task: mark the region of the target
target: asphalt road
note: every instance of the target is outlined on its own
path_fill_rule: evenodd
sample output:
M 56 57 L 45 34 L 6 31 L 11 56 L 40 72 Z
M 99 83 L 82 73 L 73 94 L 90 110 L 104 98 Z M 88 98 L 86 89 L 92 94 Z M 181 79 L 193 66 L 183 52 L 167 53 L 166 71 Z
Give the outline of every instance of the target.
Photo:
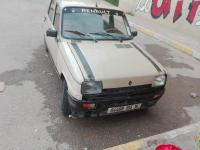
M 47 8 L 48 1 L 40 0 L 15 0 L 9 1 L 5 0 L 1 0 L 0 19 L 1 17 L 0 30 L 0 81 L 6 82 L 6 88 L 4 92 L 0 94 L 0 149 L 5 150 L 66 150 L 70 149 L 77 150 L 81 150 L 85 149 L 92 150 L 98 150 L 128 142 L 134 140 L 164 132 L 200 121 L 200 98 L 191 98 L 190 93 L 194 92 L 200 95 L 200 62 L 176 50 L 171 48 L 165 44 L 141 34 L 135 39 L 157 59 L 168 70 L 169 78 L 165 95 L 156 106 L 147 111 L 139 112 L 133 112 L 121 115 L 98 118 L 72 119 L 63 117 L 60 109 L 62 96 L 62 85 L 49 58 L 45 51 L 42 34 L 42 29 L 43 15 Z

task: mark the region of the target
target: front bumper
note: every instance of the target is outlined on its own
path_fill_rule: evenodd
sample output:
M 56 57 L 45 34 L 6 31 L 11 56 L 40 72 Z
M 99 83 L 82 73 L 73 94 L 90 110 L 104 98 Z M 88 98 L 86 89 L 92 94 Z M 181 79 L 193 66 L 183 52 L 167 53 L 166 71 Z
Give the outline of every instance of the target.
M 137 92 L 139 93 L 133 93 L 131 96 L 130 93 L 123 94 L 123 96 L 118 93 L 120 92 L 118 92 L 114 94 L 108 93 L 111 95 L 105 94 L 96 95 L 90 96 L 83 96 L 84 100 L 78 100 L 74 98 L 71 96 L 68 98 L 71 109 L 72 115 L 74 117 L 82 118 L 83 117 L 97 117 L 99 116 L 112 115 L 107 113 L 108 108 L 123 106 L 138 104 L 142 104 L 141 109 L 144 109 L 152 106 L 156 104 L 159 99 L 161 98 L 164 93 L 165 89 L 166 88 L 163 87 L 159 88 L 154 88 L 153 90 L 149 90 L 148 93 L 144 91 Z M 92 109 L 88 109 L 83 107 L 83 104 L 95 104 L 95 107 Z

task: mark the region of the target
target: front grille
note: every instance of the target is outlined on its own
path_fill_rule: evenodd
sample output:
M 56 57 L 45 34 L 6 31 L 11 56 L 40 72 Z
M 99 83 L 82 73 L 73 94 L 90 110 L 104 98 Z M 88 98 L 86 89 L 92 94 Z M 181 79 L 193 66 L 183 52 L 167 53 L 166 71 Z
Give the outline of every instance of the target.
M 83 99 L 85 100 L 94 101 L 107 101 L 114 100 L 118 101 L 125 100 L 144 100 L 153 98 L 153 97 L 155 94 L 163 91 L 164 87 L 154 88 L 149 84 L 149 85 L 136 86 L 132 87 L 117 88 L 111 89 L 103 89 L 102 93 L 98 94 L 90 95 L 83 95 Z

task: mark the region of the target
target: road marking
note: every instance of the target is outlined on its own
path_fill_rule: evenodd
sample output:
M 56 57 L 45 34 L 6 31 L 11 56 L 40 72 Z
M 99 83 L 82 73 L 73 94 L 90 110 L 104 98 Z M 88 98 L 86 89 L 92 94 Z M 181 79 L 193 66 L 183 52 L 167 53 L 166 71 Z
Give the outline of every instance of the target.
M 193 49 L 188 47 L 183 44 L 180 43 L 176 41 L 172 41 L 171 44 L 171 46 L 184 52 L 190 55 L 194 54 L 193 53 Z
M 135 142 L 130 142 L 126 144 L 124 144 L 114 147 L 106 149 L 104 150 L 138 150 L 141 146 L 141 142 L 139 141 L 133 141 Z
M 148 29 L 143 27 L 139 27 L 140 32 L 144 32 L 143 33 L 153 37 L 155 36 L 155 32 L 152 31 Z
M 141 145 L 140 141 L 134 141 L 136 142 L 131 142 L 126 145 L 127 146 L 124 145 L 125 148 L 127 148 L 127 150 L 136 150 L 140 148 L 141 146 Z

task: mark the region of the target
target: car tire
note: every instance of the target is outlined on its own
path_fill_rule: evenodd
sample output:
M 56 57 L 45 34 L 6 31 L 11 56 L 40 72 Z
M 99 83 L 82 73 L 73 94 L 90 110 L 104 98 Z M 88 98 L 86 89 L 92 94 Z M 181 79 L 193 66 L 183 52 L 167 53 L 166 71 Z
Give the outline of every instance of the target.
M 69 116 L 71 113 L 71 111 L 68 98 L 68 89 L 66 81 L 64 79 L 63 84 L 63 88 L 64 86 L 63 90 L 63 94 L 62 107 L 62 112 L 64 116 Z

